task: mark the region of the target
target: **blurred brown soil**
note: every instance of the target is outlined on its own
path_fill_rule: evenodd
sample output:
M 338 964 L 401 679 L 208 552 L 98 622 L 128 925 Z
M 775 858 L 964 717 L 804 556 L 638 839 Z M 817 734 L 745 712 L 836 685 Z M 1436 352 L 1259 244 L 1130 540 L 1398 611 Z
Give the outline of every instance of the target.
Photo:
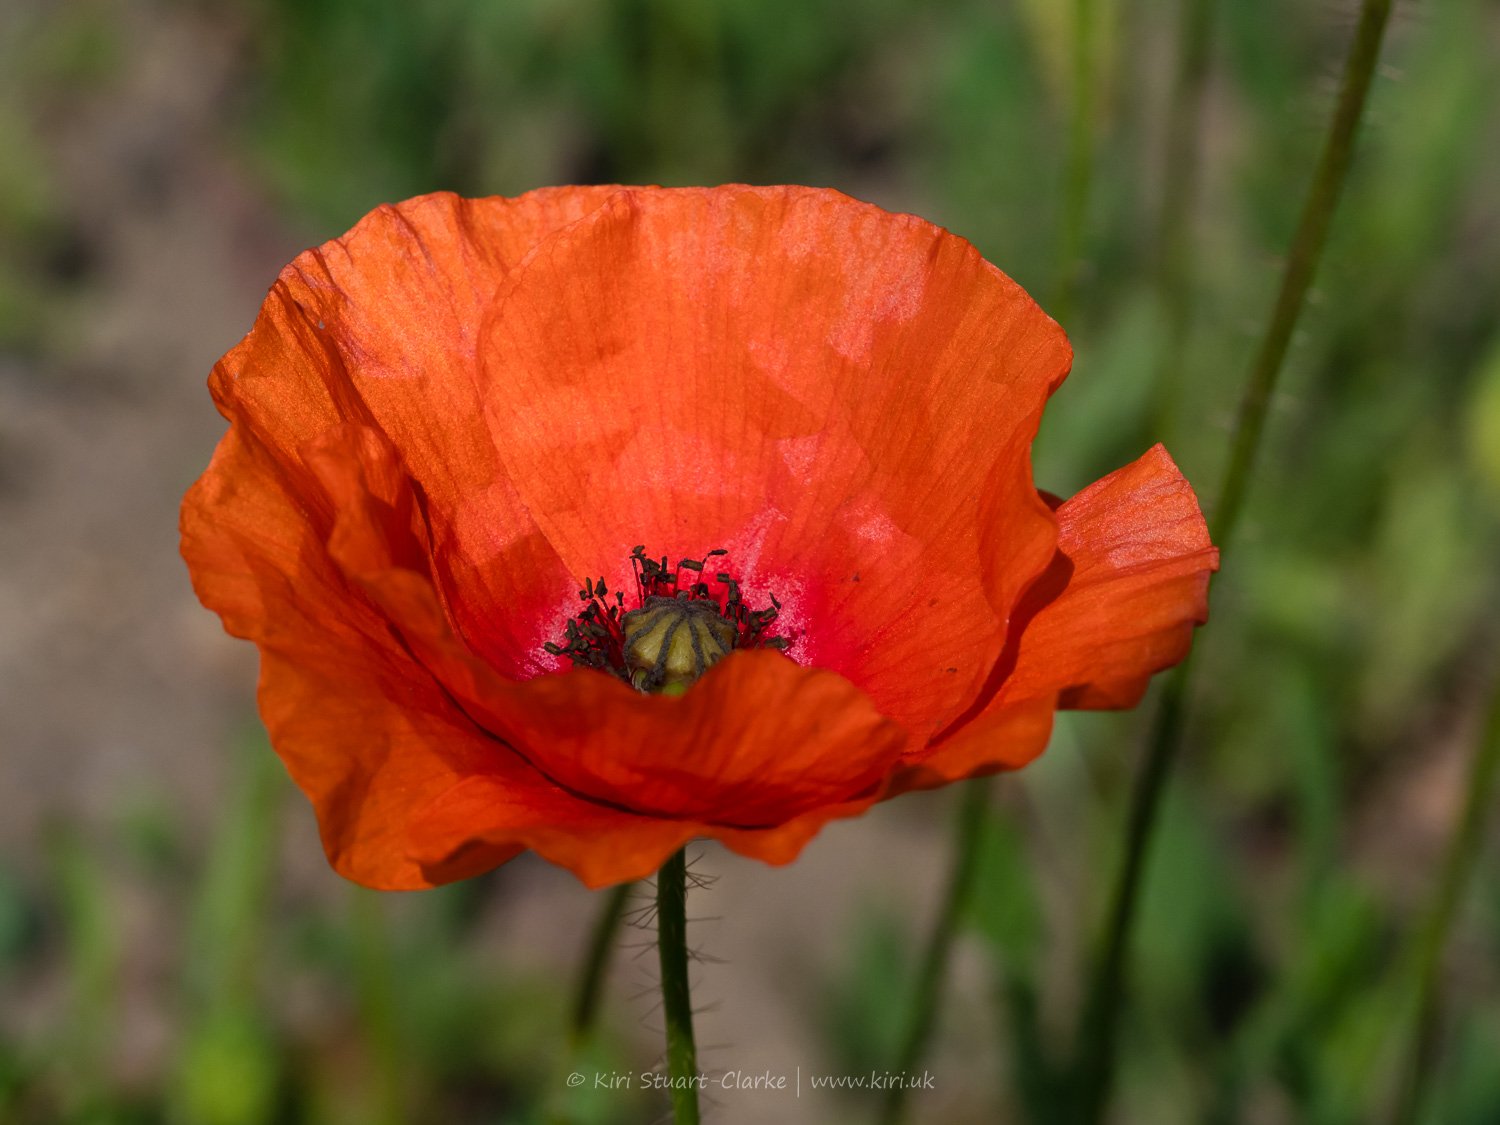
M 224 104 L 237 70 L 234 38 L 177 10 L 124 24 L 120 71 L 96 95 L 60 96 L 36 109 L 55 193 L 52 203 L 79 249 L 78 275 L 36 355 L 0 357 L 0 714 L 4 715 L 0 849 L 22 854 L 48 818 L 103 818 L 136 793 L 167 789 L 197 818 L 218 788 L 231 731 L 246 719 L 254 655 L 224 637 L 215 619 L 197 607 L 176 549 L 176 510 L 181 494 L 205 463 L 223 426 L 203 387 L 211 363 L 244 332 L 275 270 L 296 250 L 225 148 Z

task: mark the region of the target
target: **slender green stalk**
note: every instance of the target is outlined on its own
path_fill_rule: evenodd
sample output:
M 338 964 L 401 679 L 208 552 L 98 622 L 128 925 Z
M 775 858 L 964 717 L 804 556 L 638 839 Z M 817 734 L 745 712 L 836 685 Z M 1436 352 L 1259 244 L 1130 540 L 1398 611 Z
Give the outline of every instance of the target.
M 570 1036 L 575 1049 L 587 1042 L 592 1036 L 600 1004 L 600 997 L 623 918 L 625 906 L 634 884 L 626 883 L 610 889 L 604 896 L 604 903 L 596 920 L 580 978 L 570 1023 Z
M 700 1119 L 698 1099 L 699 1076 L 693 1028 L 686 939 L 686 863 L 684 851 L 679 851 L 662 866 L 657 877 L 657 924 L 671 1098 L 675 1125 L 698 1125 Z
M 1417 937 L 1410 968 L 1415 982 L 1415 1016 L 1411 1052 L 1394 1116 L 1395 1125 L 1413 1125 L 1419 1118 L 1435 1061 L 1441 1013 L 1440 967 L 1450 932 L 1470 880 L 1481 841 L 1486 814 L 1490 811 L 1500 764 L 1500 691 L 1498 687 L 1467 778 L 1464 804 L 1445 856 L 1441 880 L 1428 916 Z
M 1237 414 L 1231 450 L 1211 526 L 1214 540 L 1222 549 L 1237 524 L 1272 395 L 1289 345 L 1317 267 L 1352 156 L 1355 139 L 1375 70 L 1391 9 L 1391 0 L 1363 0 L 1332 124 L 1287 260 L 1271 319 L 1255 358 Z
M 394 992 L 395 966 L 391 951 L 384 905 L 377 893 L 356 887 L 353 900 L 353 923 L 356 979 L 362 1029 L 373 1063 L 376 1077 L 372 1092 L 371 1119 L 384 1125 L 395 1125 L 405 1119 L 404 1064 L 407 1054 L 402 1045 L 398 1002 Z
M 911 1075 L 921 1062 L 934 1026 L 939 998 L 944 984 L 954 938 L 969 903 L 978 866 L 979 845 L 990 800 L 990 780 L 984 778 L 969 781 L 964 788 L 957 820 L 954 863 L 946 893 L 923 957 L 896 1066 L 896 1074 Z M 883 1125 L 895 1125 L 904 1120 L 908 1091 L 899 1084 L 889 1088 L 880 1119 Z
M 1074 0 L 1072 95 L 1063 191 L 1058 272 L 1052 310 L 1053 317 L 1065 325 L 1071 321 L 1074 296 L 1079 276 L 1092 177 L 1096 96 L 1096 26 L 1098 22 L 1097 0 Z
M 1164 342 L 1155 390 L 1155 432 L 1164 439 L 1174 426 L 1185 348 L 1192 320 L 1194 287 L 1189 234 L 1197 194 L 1200 165 L 1198 145 L 1207 75 L 1214 8 L 1213 0 L 1181 0 L 1172 95 L 1168 111 L 1158 224 L 1157 278 L 1164 323 Z
M 1102 1120 L 1108 1103 L 1114 1067 L 1120 1002 L 1124 983 L 1127 953 L 1140 899 L 1146 861 L 1166 783 L 1179 751 L 1190 656 L 1167 679 L 1154 719 L 1145 762 L 1133 788 L 1126 829 L 1124 855 L 1110 895 L 1105 924 L 1105 938 L 1089 984 L 1080 1025 L 1075 1084 L 1077 1120 L 1085 1125 Z
M 64 1093 L 67 1119 L 88 1120 L 104 1114 L 109 1099 L 105 1080 L 111 1032 L 120 1019 L 120 999 L 123 961 L 119 928 L 113 922 L 110 879 L 98 853 L 89 849 L 74 829 L 60 825 L 49 834 L 50 873 L 58 888 L 68 992 L 67 1019 L 60 1024 L 57 1045 L 50 1051 L 59 1074 L 66 1076 L 57 1088 Z
M 1332 215 L 1346 175 L 1391 8 L 1391 0 L 1364 0 L 1345 69 L 1337 109 L 1294 237 L 1272 315 L 1250 371 L 1238 413 L 1219 503 L 1210 521 L 1212 537 L 1222 551 L 1236 528 L 1271 398 L 1294 329 L 1323 248 Z M 1103 942 L 1087 994 L 1077 1056 L 1078 1121 L 1087 1125 L 1101 1120 L 1108 1103 L 1115 1063 L 1116 1029 L 1131 933 L 1160 803 L 1180 746 L 1190 665 L 1186 660 L 1169 678 L 1148 739 L 1146 760 L 1133 788 L 1123 861 L 1112 891 Z

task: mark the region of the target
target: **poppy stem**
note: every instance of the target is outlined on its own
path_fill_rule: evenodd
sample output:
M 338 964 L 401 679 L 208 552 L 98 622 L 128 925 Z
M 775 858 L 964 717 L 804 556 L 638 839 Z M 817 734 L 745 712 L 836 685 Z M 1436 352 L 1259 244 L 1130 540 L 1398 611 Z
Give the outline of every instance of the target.
M 895 1070 L 896 1075 L 912 1075 L 923 1058 L 935 1021 L 939 997 L 945 981 L 954 938 L 971 897 L 978 866 L 979 845 L 990 801 L 990 779 L 977 777 L 964 785 L 957 821 L 954 861 L 946 894 L 924 953 Z M 897 1125 L 904 1120 L 908 1091 L 901 1082 L 889 1087 L 880 1120 L 883 1125 Z
M 657 876 L 657 924 L 671 1101 L 675 1125 L 699 1125 L 698 1089 L 701 1081 L 697 1066 L 689 982 L 686 937 L 686 869 L 685 850 L 680 850 L 664 863 Z
M 1395 1125 L 1413 1125 L 1419 1118 L 1436 1058 L 1441 1015 L 1440 968 L 1448 937 L 1470 879 L 1500 768 L 1500 689 L 1497 690 L 1466 780 L 1464 805 L 1446 852 L 1440 883 L 1429 914 L 1415 940 L 1410 968 L 1415 979 L 1414 1021 L 1410 1050 L 1394 1117 Z
M 625 882 L 606 892 L 603 906 L 596 920 L 580 978 L 570 1023 L 570 1038 L 575 1049 L 582 1046 L 592 1037 L 599 1007 L 602 988 L 617 941 L 617 936 L 623 919 L 625 906 L 634 884 Z
M 1237 526 L 1268 409 L 1291 339 L 1324 246 L 1330 224 L 1352 156 L 1354 140 L 1375 71 L 1391 7 L 1391 0 L 1364 0 L 1344 71 L 1337 107 L 1286 262 L 1276 302 L 1248 377 L 1238 412 L 1219 502 L 1209 523 L 1213 540 L 1223 551 Z M 1149 735 L 1145 761 L 1133 787 L 1123 862 L 1112 889 L 1103 940 L 1087 994 L 1075 1060 L 1079 1125 L 1100 1122 L 1107 1107 L 1115 1065 L 1116 1031 L 1131 934 L 1160 803 L 1180 748 L 1191 663 L 1185 659 L 1168 679 Z
M 1237 524 L 1273 391 L 1319 261 L 1352 156 L 1355 138 L 1377 64 L 1393 0 L 1363 0 L 1332 123 L 1287 259 L 1272 316 L 1257 353 L 1237 413 L 1231 449 L 1217 505 L 1210 522 L 1212 537 L 1222 550 Z

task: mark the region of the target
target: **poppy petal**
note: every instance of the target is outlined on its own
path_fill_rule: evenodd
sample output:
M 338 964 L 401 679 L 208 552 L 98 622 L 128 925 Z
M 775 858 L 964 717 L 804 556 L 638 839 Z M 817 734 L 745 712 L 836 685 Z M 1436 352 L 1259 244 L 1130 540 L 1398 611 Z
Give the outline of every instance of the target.
M 894 216 L 834 192 L 800 188 L 623 190 L 579 223 L 554 234 L 508 276 L 480 338 L 481 378 L 493 439 L 512 486 L 572 574 L 605 574 L 638 543 L 674 559 L 724 547 L 749 600 L 778 596 L 797 660 L 841 673 L 920 740 L 972 704 L 1002 648 L 1010 607 L 1054 553 L 1054 519 L 1030 483 L 1029 448 L 1044 401 L 1067 372 L 1071 355 L 1061 330 L 1015 285 L 962 240 L 912 216 Z
M 344 572 L 380 610 L 406 650 L 438 679 L 458 708 L 491 736 L 515 749 L 551 782 L 586 799 L 646 815 L 736 826 L 778 825 L 808 811 L 872 789 L 884 776 L 908 740 L 905 731 L 879 713 L 866 696 L 833 672 L 802 667 L 771 649 L 733 652 L 681 698 L 645 696 L 612 677 L 586 669 L 512 682 L 466 651 L 449 629 L 436 592 L 422 568 L 422 552 L 412 522 L 415 507 L 392 450 L 374 430 L 334 431 L 305 454 L 338 517 L 327 550 Z
M 911 790 L 933 788 L 966 778 L 1022 768 L 1044 752 L 1051 735 L 1055 705 L 1052 697 L 1037 697 L 1010 704 L 992 704 L 950 737 L 934 745 L 903 756 L 902 762 L 893 775 L 887 797 Z
M 511 268 L 548 234 L 588 214 L 617 190 L 608 187 L 539 190 L 514 199 L 465 199 L 443 192 L 372 211 L 347 235 L 301 255 L 279 275 L 249 336 L 216 365 L 209 384 L 222 412 L 255 435 L 289 473 L 301 473 L 299 449 L 334 427 L 348 422 L 378 428 L 394 446 L 432 513 L 437 578 L 448 588 L 463 588 L 470 638 L 500 670 L 522 677 L 549 668 L 534 637 L 556 623 L 556 607 L 575 582 L 540 535 L 499 469 L 475 385 L 475 337 L 494 292 Z
M 1083 709 L 1129 707 L 1139 701 L 1150 675 L 1180 661 L 1188 652 L 1193 628 L 1207 620 L 1207 589 L 1219 561 L 1193 490 L 1162 446 L 1157 445 L 1135 462 L 1090 485 L 1056 509 L 1059 529 L 1058 553 L 1065 566 L 1052 568 L 1051 576 L 1066 572 L 1065 585 L 1021 627 L 1014 668 L 997 698 L 1003 704 L 1059 694 L 1059 706 Z
M 649 877 L 674 852 L 706 829 L 691 822 L 654 819 L 595 804 L 577 802 L 556 790 L 518 789 L 493 776 L 469 776 L 418 811 L 412 831 L 412 857 L 434 886 L 483 873 L 526 849 L 572 872 L 589 887 L 596 888 Z
M 731 656 L 683 700 L 649 699 L 604 676 L 581 671 L 515 685 L 494 676 L 449 637 L 435 591 L 421 572 L 420 517 L 389 445 L 371 429 L 345 426 L 308 445 L 302 453 L 336 519 L 323 549 L 310 522 L 279 492 L 276 474 L 232 433 L 184 506 L 184 544 L 201 596 L 232 629 L 262 645 L 261 711 L 274 744 L 317 812 L 331 864 L 350 879 L 382 889 L 413 889 L 461 878 L 532 848 L 594 886 L 640 878 L 689 838 L 720 834 L 721 826 L 681 818 L 682 806 L 747 823 L 802 817 L 805 824 L 835 816 L 846 794 L 878 785 L 905 736 L 838 676 L 801 667 L 771 651 Z M 592 800 L 538 772 L 489 728 L 504 725 L 554 746 L 549 762 L 577 782 L 636 805 L 668 807 L 673 818 L 644 815 Z M 345 576 L 357 576 L 380 600 L 373 603 L 349 588 Z M 625 744 L 648 744 L 656 757 L 636 758 L 620 751 Z M 465 699 L 431 673 L 435 666 L 451 675 Z
M 830 804 L 803 814 L 779 826 L 762 829 L 718 829 L 713 835 L 737 854 L 775 865 L 783 865 L 795 860 L 805 846 L 829 821 L 859 816 L 888 794 L 883 785 L 851 800 Z
M 433 885 L 410 855 L 413 812 L 477 771 L 506 777 L 512 789 L 546 792 L 550 785 L 513 754 L 478 730 L 391 635 L 382 614 L 354 592 L 331 561 L 307 513 L 309 496 L 296 504 L 285 492 L 273 457 L 236 428 L 222 441 L 207 472 L 188 493 L 181 513 L 182 547 L 200 600 L 221 614 L 228 632 L 255 641 L 261 649 L 260 709 L 273 744 L 314 807 L 330 863 L 347 878 L 381 889 L 413 889 Z

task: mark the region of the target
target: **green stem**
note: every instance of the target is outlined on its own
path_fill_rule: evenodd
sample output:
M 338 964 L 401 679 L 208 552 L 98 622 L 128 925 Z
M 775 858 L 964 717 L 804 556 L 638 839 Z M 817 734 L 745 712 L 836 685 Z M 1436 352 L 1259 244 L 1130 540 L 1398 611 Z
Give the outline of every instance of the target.
M 1108 1103 L 1113 1074 L 1118 1024 L 1128 949 L 1141 894 L 1144 872 L 1163 794 L 1179 748 L 1190 656 L 1167 679 L 1152 725 L 1145 762 L 1133 788 L 1126 829 L 1123 861 L 1111 889 L 1102 945 L 1085 1000 L 1076 1065 L 1077 1120 L 1084 1125 L 1102 1120 Z
M 908 1022 L 897 1060 L 896 1073 L 910 1076 L 921 1062 L 934 1025 L 938 1002 L 946 976 L 954 939 L 971 897 L 978 864 L 979 845 L 990 799 L 990 781 L 985 778 L 968 781 L 963 792 L 957 822 L 954 863 L 946 894 L 925 951 L 916 984 Z M 898 1084 L 888 1090 L 881 1117 L 882 1125 L 896 1125 L 904 1119 L 908 1091 Z
M 1214 540 L 1222 549 L 1237 524 L 1270 402 L 1285 356 L 1318 264 L 1352 156 L 1355 138 L 1375 70 L 1391 8 L 1391 0 L 1364 0 L 1347 62 L 1334 118 L 1287 259 L 1272 316 L 1255 357 L 1237 415 L 1231 450 L 1211 526 Z
M 1213 0 L 1181 0 L 1175 73 L 1166 129 L 1167 139 L 1163 162 L 1158 233 L 1157 279 L 1164 321 L 1163 351 L 1155 391 L 1155 432 L 1164 440 L 1173 428 L 1187 338 L 1192 321 L 1194 286 L 1189 234 L 1200 172 L 1199 141 L 1213 19 Z
M 657 910 L 658 938 L 673 1118 L 676 1125 L 699 1125 L 698 1097 L 699 1078 L 693 1029 L 686 938 L 686 864 L 684 851 L 679 851 L 662 866 L 657 877 Z
M 1412 1032 L 1411 1051 L 1394 1118 L 1396 1125 L 1413 1125 L 1418 1120 L 1435 1061 L 1441 1011 L 1439 972 L 1450 932 L 1471 877 L 1500 768 L 1500 690 L 1497 691 L 1467 778 L 1464 805 L 1445 856 L 1441 880 L 1429 915 L 1416 940 L 1411 968 L 1415 981 L 1415 1025 Z
M 634 884 L 625 883 L 606 891 L 603 907 L 596 920 L 580 979 L 570 1023 L 570 1036 L 575 1049 L 587 1042 L 592 1036 L 600 1003 L 602 988 L 614 950 L 625 907 Z
M 1095 27 L 1098 15 L 1096 0 L 1074 0 L 1073 69 L 1073 85 L 1063 192 L 1058 271 L 1052 314 L 1061 323 L 1068 324 L 1072 316 L 1072 306 L 1079 275 L 1090 192 L 1093 160 L 1095 93 Z
M 1293 332 L 1324 245 L 1332 216 L 1350 163 L 1354 139 L 1374 73 L 1391 7 L 1391 0 L 1364 0 L 1344 73 L 1337 108 L 1291 248 L 1271 318 L 1251 368 L 1237 418 L 1219 503 L 1210 522 L 1212 539 L 1223 550 L 1237 525 L 1269 404 Z M 1129 944 L 1160 803 L 1180 747 L 1190 667 L 1186 660 L 1169 679 L 1149 735 L 1146 758 L 1133 790 L 1122 865 L 1113 886 L 1102 945 L 1087 994 L 1077 1056 L 1078 1122 L 1088 1125 L 1101 1120 L 1108 1104 L 1115 1063 L 1116 1033 Z
M 373 1119 L 383 1125 L 394 1125 L 405 1119 L 404 1076 L 403 1065 L 408 1055 L 402 1046 L 398 1006 L 393 986 L 396 977 L 383 903 L 377 893 L 363 888 L 354 888 L 354 927 L 356 975 L 362 1026 L 375 1070 Z

